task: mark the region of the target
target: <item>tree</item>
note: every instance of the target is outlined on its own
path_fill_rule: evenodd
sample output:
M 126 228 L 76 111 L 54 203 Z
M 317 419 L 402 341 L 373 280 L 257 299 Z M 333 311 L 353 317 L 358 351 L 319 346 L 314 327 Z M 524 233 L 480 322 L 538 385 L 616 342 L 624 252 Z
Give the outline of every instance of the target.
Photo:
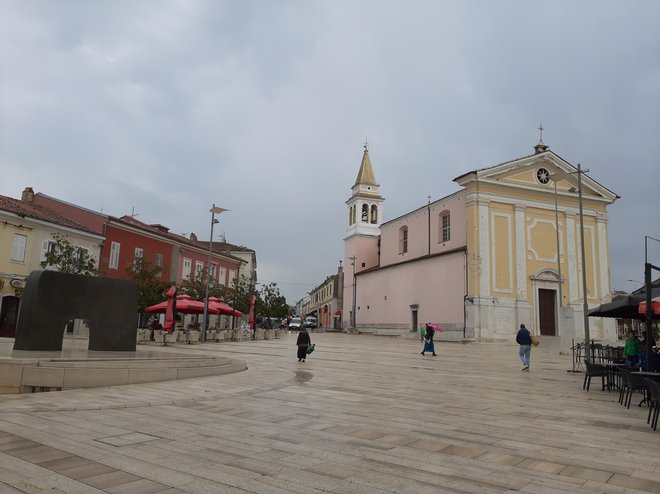
M 59 271 L 64 273 L 88 275 L 98 275 L 99 271 L 95 266 L 95 261 L 91 256 L 88 250 L 82 247 L 76 246 L 71 243 L 66 236 L 58 233 L 52 235 L 55 242 L 53 248 L 49 249 L 45 254 L 45 260 L 39 263 L 43 268 L 54 267 Z
M 222 287 L 220 290 L 220 298 L 234 307 L 238 310 L 246 314 L 249 312 L 250 304 L 250 299 L 254 291 L 250 282 L 244 278 L 233 279 L 232 287 Z
M 170 282 L 164 282 L 159 280 L 160 275 L 163 268 L 159 266 L 154 266 L 145 261 L 141 258 L 136 258 L 134 262 L 127 267 L 126 271 L 132 278 L 135 283 L 137 292 L 138 312 L 143 312 L 146 307 L 153 305 L 163 300 L 165 292 L 173 284 Z
M 257 311 L 267 317 L 274 317 L 281 318 L 286 316 L 288 312 L 288 306 L 285 297 L 281 295 L 277 286 L 277 283 L 270 283 L 262 286 L 257 301 Z

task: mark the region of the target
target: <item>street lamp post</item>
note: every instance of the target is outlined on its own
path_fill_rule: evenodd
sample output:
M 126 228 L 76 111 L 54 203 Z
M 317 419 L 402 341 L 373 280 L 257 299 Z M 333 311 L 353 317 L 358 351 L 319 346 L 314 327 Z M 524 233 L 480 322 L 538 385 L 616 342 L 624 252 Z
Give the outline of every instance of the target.
M 560 238 L 558 216 L 558 206 L 557 185 L 557 181 L 553 179 L 554 185 L 555 214 L 556 239 L 557 251 L 557 263 L 558 285 L 558 290 L 559 304 L 560 312 L 563 305 L 562 286 L 561 266 L 560 249 Z
M 353 256 L 349 258 L 351 260 L 352 270 L 353 281 L 352 300 L 351 325 L 352 329 L 355 329 L 356 325 L 356 285 L 355 266 L 356 258 L 357 257 Z
M 211 261 L 214 225 L 219 222 L 214 216 L 228 210 L 220 207 L 216 207 L 214 203 L 210 211 L 212 214 L 211 221 L 209 245 L 206 269 L 205 297 L 203 319 L 202 342 L 206 342 L 206 336 L 208 325 L 209 292 L 211 273 L 210 267 Z
M 587 289 L 586 282 L 586 262 L 584 236 L 584 223 L 583 206 L 582 183 L 582 174 L 588 172 L 588 169 L 582 169 L 580 164 L 578 163 L 576 172 L 564 172 L 552 175 L 549 178 L 555 183 L 555 216 L 556 222 L 558 222 L 557 192 L 557 181 L 577 173 L 578 183 L 578 193 L 580 224 L 581 248 L 582 278 L 583 294 L 583 318 L 585 338 L 585 356 L 587 361 L 591 363 L 591 349 L 589 329 Z M 561 306 L 561 281 L 559 251 L 559 238 L 558 223 L 557 224 L 557 247 L 558 263 L 560 308 Z M 575 188 L 571 188 L 568 192 L 575 192 Z
M 646 311 L 645 315 L 646 323 L 646 351 L 648 356 L 647 361 L 651 363 L 653 330 L 652 284 L 652 270 L 660 271 L 660 267 L 654 265 L 648 262 L 648 239 L 653 240 L 660 243 L 660 239 L 645 235 L 645 267 L 644 272 L 646 291 Z
M 582 170 L 579 162 L 577 166 L 578 184 L 578 192 L 580 223 L 581 245 L 582 274 L 583 294 L 583 312 L 585 343 L 585 356 L 588 363 L 591 363 L 591 350 L 589 328 L 587 291 L 586 280 L 586 270 L 584 228 L 583 203 L 582 182 L 582 174 L 589 170 Z

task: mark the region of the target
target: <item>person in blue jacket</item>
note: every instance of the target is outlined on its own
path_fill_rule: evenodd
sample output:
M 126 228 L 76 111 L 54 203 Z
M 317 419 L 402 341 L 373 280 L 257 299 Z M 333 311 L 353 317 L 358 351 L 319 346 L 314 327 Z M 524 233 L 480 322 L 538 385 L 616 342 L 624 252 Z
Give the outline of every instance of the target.
M 523 365 L 522 371 L 529 371 L 531 350 L 532 344 L 531 335 L 530 331 L 522 323 L 516 337 L 516 341 L 520 346 L 519 355 L 521 361 Z

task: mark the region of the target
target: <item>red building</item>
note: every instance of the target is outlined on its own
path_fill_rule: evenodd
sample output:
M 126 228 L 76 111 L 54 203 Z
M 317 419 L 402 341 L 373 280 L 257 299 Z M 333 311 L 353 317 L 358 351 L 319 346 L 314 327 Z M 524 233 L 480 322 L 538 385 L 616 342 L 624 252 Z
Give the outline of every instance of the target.
M 119 218 L 98 213 L 37 192 L 34 196 L 34 203 L 58 212 L 64 216 L 73 219 L 93 231 L 104 235 L 105 239 L 101 252 L 99 266 L 105 276 L 129 279 L 131 275 L 128 269 L 139 257 L 149 266 L 161 266 L 160 281 L 171 281 L 179 285 L 183 280 L 193 279 L 197 274 L 204 270 L 209 257 L 208 245 L 198 243 L 196 237 L 191 234 L 191 239 L 169 232 L 168 228 L 160 224 L 148 224 L 126 215 Z M 233 279 L 238 277 L 243 260 L 215 248 L 211 254 L 210 270 L 214 281 L 222 285 L 230 286 Z

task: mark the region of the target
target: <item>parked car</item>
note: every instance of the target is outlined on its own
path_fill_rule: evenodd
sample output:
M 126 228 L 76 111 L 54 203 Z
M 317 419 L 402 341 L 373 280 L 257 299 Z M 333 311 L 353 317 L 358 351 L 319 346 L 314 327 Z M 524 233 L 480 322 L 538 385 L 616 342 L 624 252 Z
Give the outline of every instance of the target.
M 290 330 L 300 330 L 302 326 L 302 321 L 300 317 L 292 317 L 290 321 L 288 326 Z
M 308 316 L 305 320 L 305 327 L 310 329 L 314 329 L 317 328 L 317 320 L 316 318 L 312 316 Z

